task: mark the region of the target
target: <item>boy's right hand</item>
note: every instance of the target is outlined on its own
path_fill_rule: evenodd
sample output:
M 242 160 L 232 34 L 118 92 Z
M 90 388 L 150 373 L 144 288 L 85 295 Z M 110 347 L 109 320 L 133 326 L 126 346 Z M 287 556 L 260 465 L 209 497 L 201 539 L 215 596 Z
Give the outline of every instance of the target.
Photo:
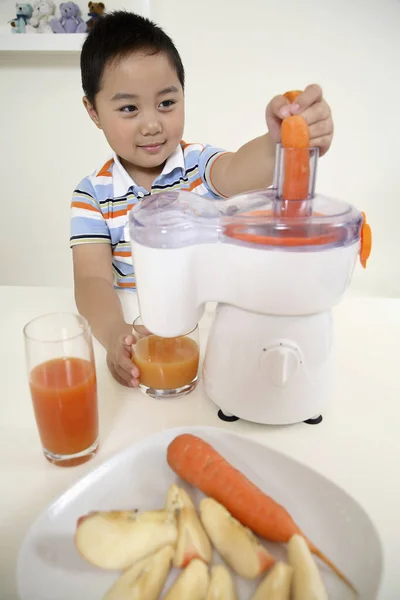
M 111 335 L 110 340 L 107 346 L 107 364 L 114 378 L 121 384 L 130 387 L 138 387 L 139 383 L 139 370 L 132 361 L 132 346 L 134 339 L 132 332 L 132 327 L 125 323 L 125 327 L 116 331 Z

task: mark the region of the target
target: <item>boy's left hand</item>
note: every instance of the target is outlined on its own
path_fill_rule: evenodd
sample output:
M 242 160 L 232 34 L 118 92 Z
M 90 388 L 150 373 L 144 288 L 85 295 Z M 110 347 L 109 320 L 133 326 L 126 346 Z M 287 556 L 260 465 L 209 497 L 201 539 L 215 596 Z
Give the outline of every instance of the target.
M 319 147 L 319 155 L 322 156 L 329 150 L 332 142 L 334 127 L 330 107 L 324 99 L 321 87 L 315 84 L 306 87 L 304 91 L 298 95 L 293 104 L 282 95 L 275 96 L 269 103 L 266 110 L 266 118 L 268 129 L 275 142 L 279 142 L 282 119 L 293 114 L 299 114 L 305 119 L 309 127 L 310 139 L 310 147 Z

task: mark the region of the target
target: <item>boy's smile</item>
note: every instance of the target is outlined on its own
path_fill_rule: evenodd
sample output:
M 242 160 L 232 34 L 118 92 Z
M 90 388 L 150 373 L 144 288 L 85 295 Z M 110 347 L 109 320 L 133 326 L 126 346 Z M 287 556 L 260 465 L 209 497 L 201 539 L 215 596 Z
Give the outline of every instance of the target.
M 166 55 L 161 52 L 154 54 L 143 52 L 134 53 L 111 63 L 105 68 L 101 82 L 101 86 L 94 107 L 85 97 L 84 102 L 89 114 L 98 127 L 102 129 L 111 148 L 117 153 L 126 169 L 138 185 L 149 188 L 152 182 L 161 172 L 167 159 L 174 151 L 182 139 L 184 123 L 184 94 L 177 75 Z
M 156 143 L 140 146 L 139 147 L 143 150 L 151 154 L 156 154 L 162 149 L 165 144 L 165 142 L 158 142 L 160 143 Z

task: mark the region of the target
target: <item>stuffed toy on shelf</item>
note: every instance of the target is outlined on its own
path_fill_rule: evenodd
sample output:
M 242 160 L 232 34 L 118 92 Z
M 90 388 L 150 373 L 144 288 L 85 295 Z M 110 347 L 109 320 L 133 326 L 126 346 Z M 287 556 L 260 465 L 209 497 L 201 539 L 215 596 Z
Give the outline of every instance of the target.
M 26 33 L 54 33 L 50 24 L 51 19 L 54 18 L 56 7 L 53 0 L 36 0 L 33 5 L 33 13 L 31 18 L 26 27 Z
M 11 29 L 12 33 L 22 34 L 26 32 L 26 26 L 33 13 L 33 8 L 31 4 L 23 3 L 16 3 L 16 17 L 10 21 Z
M 88 16 L 90 17 L 88 21 L 86 21 L 87 26 L 88 30 L 92 28 L 95 24 L 98 19 L 102 17 L 105 11 L 105 6 L 103 2 L 93 2 L 89 1 L 88 5 L 89 11 Z
M 64 2 L 60 4 L 60 12 L 61 16 L 60 19 L 55 18 L 51 19 L 50 24 L 54 33 L 85 33 L 87 30 L 87 26 L 81 17 L 78 5 L 71 1 L 69 2 Z

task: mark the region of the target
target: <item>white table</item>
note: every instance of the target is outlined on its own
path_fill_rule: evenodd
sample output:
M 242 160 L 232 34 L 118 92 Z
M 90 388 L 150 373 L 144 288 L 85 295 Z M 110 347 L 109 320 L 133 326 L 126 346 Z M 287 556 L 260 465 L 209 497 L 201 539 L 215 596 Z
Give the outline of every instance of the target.
M 96 342 L 95 347 L 99 389 L 101 447 L 96 457 L 86 464 L 73 468 L 58 468 L 47 462 L 42 455 L 32 410 L 25 368 L 22 330 L 24 323 L 40 314 L 59 310 L 76 311 L 72 291 L 67 289 L 10 287 L 0 287 L 0 373 L 1 379 L 0 436 L 0 600 L 12 600 L 16 597 L 15 568 L 19 545 L 27 529 L 41 510 L 71 484 L 112 454 L 144 437 L 169 427 L 188 425 L 212 425 L 239 432 L 268 445 L 305 463 L 343 487 L 366 509 L 378 528 L 384 548 L 384 573 L 379 600 L 398 600 L 400 596 L 399 552 L 400 548 L 400 357 L 400 299 L 360 298 L 347 297 L 335 310 L 336 339 L 339 352 L 338 370 L 340 377 L 336 399 L 321 424 L 314 426 L 304 424 L 282 427 L 262 426 L 244 422 L 225 423 L 219 420 L 215 406 L 204 394 L 201 384 L 191 395 L 168 402 L 158 402 L 147 398 L 139 391 L 125 388 L 116 383 L 107 371 L 104 351 Z M 137 315 L 136 300 L 133 294 L 125 293 L 122 297 L 129 320 Z M 203 318 L 200 329 L 204 342 L 211 316 L 211 310 Z

